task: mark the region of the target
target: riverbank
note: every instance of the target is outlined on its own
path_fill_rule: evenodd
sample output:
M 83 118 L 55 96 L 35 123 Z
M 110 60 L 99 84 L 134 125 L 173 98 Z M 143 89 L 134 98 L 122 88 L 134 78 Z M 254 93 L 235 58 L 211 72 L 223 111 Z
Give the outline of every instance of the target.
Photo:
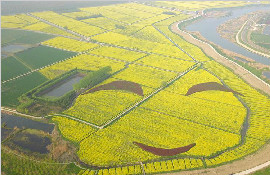
M 199 32 L 189 32 L 193 37 L 197 39 L 207 43 L 211 45 L 218 53 L 234 62 L 238 64 L 255 75 L 259 78 L 266 82 L 266 83 L 270 84 L 270 78 L 268 75 L 269 69 L 270 71 L 270 67 L 269 65 L 265 65 L 261 63 L 256 62 L 250 58 L 242 55 L 223 48 L 210 41 L 209 41 L 202 36 Z
M 222 11 L 228 10 L 232 13 L 230 15 L 223 17 L 216 18 L 212 18 L 204 17 L 199 20 L 196 20 L 196 23 L 190 23 L 186 26 L 186 30 L 190 32 L 191 31 L 197 31 L 201 33 L 201 35 L 207 39 L 207 41 L 210 41 L 222 47 L 223 48 L 242 55 L 246 57 L 250 58 L 259 63 L 270 66 L 270 62 L 269 58 L 251 52 L 237 44 L 236 43 L 224 38 L 220 34 L 217 30 L 219 26 L 229 21 L 240 17 L 253 12 L 265 10 L 267 10 L 270 8 L 266 5 L 264 6 L 250 6 L 234 9 L 229 8 L 227 9 L 222 9 Z M 228 35 L 229 35 L 235 39 L 236 33 L 235 34 L 228 31 Z M 241 28 L 242 24 L 237 28 L 237 33 L 239 28 Z M 236 24 L 233 24 L 232 28 L 235 28 Z
M 243 39 L 239 36 L 242 35 L 243 29 L 250 20 L 248 19 L 243 25 L 239 31 L 238 32 L 236 36 L 236 40 L 237 44 L 250 51 L 251 52 L 261 55 L 265 57 L 270 58 L 270 55 L 263 53 L 259 51 L 256 50 L 258 49 L 255 50 L 247 45 L 244 41 L 240 41 Z
M 190 34 L 179 29 L 178 26 L 180 22 L 176 22 L 171 26 L 171 30 L 181 36 L 186 40 L 191 43 L 201 48 L 205 53 L 207 55 L 211 57 L 216 61 L 229 68 L 233 70 L 233 72 L 239 76 L 243 79 L 253 87 L 257 89 L 262 91 L 267 94 L 270 95 L 270 85 L 266 83 L 255 75 L 241 66 L 225 57 L 219 54 L 212 46 L 207 43 L 202 41 L 195 38 L 191 35 Z
M 239 45 L 248 50 L 251 52 L 261 55 L 265 57 L 270 57 L 269 52 L 270 54 L 269 50 L 252 41 L 251 36 L 254 33 L 258 33 L 263 34 L 264 29 L 266 25 L 267 24 L 261 24 L 261 20 L 265 18 L 267 11 L 261 11 L 259 10 L 239 17 L 237 18 L 232 19 L 220 25 L 217 30 L 221 37 Z

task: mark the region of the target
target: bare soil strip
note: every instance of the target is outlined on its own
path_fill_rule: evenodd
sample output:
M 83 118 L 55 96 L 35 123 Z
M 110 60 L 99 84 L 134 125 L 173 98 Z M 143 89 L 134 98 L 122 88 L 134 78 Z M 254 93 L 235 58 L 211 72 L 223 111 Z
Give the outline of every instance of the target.
M 175 148 L 171 149 L 168 149 L 158 148 L 146 145 L 141 143 L 135 142 L 133 142 L 134 144 L 138 146 L 142 149 L 148 152 L 150 152 L 156 155 L 161 156 L 171 156 L 186 152 L 188 151 L 196 145 L 196 143 L 193 143 L 189 145 L 182 147 Z
M 233 92 L 231 93 L 237 94 L 243 96 L 242 94 L 220 84 L 216 82 L 208 82 L 206 83 L 202 83 L 192 86 L 185 95 L 187 96 L 197 92 L 207 91 L 212 90 L 216 90 L 228 92 Z
M 210 45 L 209 44 L 197 39 L 193 37 L 188 33 L 183 31 L 178 28 L 178 24 L 181 22 L 176 22 L 171 26 L 171 30 L 182 37 L 189 42 L 201 48 L 205 53 L 213 58 L 219 63 L 226 66 L 233 70 L 234 73 L 242 78 L 248 83 L 257 89 L 258 89 L 270 95 L 270 85 L 266 83 L 255 75 L 241 66 L 216 52 L 216 50 Z
M 143 90 L 140 84 L 129 81 L 114 81 L 112 82 L 107 84 L 101 85 L 92 89 L 88 91 L 83 94 L 93 93 L 97 91 L 104 90 L 123 90 L 132 92 L 138 95 L 143 96 Z

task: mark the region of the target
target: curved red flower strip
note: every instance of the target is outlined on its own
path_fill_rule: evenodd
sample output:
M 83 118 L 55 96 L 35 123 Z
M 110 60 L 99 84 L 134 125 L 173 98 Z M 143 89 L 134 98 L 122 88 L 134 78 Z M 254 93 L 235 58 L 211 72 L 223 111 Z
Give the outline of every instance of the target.
M 143 96 L 143 90 L 140 84 L 128 81 L 113 81 L 113 82 L 106 84 L 98 86 L 84 93 L 84 94 L 93 93 L 97 91 L 104 90 L 123 90 L 132 92 L 138 95 Z
M 212 90 L 216 90 L 228 92 L 231 92 L 235 94 L 241 95 L 243 96 L 242 94 L 231 89 L 227 87 L 216 82 L 209 82 L 205 83 L 202 83 L 192 86 L 185 95 L 187 96 L 197 92 L 207 91 Z

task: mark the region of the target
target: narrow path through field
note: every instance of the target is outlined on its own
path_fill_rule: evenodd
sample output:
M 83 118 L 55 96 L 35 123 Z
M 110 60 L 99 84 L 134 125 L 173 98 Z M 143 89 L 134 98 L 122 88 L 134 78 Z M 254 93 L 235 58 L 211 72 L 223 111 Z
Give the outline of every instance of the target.
M 142 104 L 144 102 L 159 92 L 167 87 L 172 83 L 189 72 L 194 69 L 196 68 L 198 63 L 195 64 L 184 72 L 178 75 L 174 78 L 168 81 L 165 86 L 161 86 L 161 87 L 154 91 L 149 95 L 145 97 L 141 100 L 130 107 L 126 109 L 122 112 L 112 119 L 108 121 L 100 127 L 104 128 L 108 126 L 114 122 L 115 121 L 121 118 L 125 115 L 129 113 L 132 110 L 136 108 Z
M 71 119 L 72 120 L 74 120 L 88 125 L 98 129 L 102 129 L 103 128 L 99 126 L 89 122 L 79 119 L 78 118 L 63 114 L 55 114 L 53 115 L 48 115 L 44 117 L 46 117 L 59 116 Z
M 23 77 L 32 73 L 38 71 L 42 69 L 53 65 L 67 60 L 79 55 L 79 54 L 72 56 L 62 60 L 55 62 L 39 68 L 33 70 L 33 69 L 30 71 L 26 73 L 24 73 L 12 78 L 1 82 L 3 84 L 4 84 L 10 81 L 15 80 L 19 78 Z
M 47 24 L 60 29 L 72 34 L 77 36 L 83 39 L 84 39 L 83 36 L 77 33 L 72 31 L 59 26 L 55 24 L 41 18 L 30 13 L 27 13 L 27 15 L 39 20 L 40 21 L 41 21 Z
M 32 72 L 33 68 L 27 64 L 22 60 L 20 59 L 22 58 L 17 57 L 14 53 L 13 57 L 18 61 L 28 68 L 29 68 Z
M 32 118 L 37 118 L 35 119 L 41 118 L 45 118 L 43 117 L 34 116 L 30 115 L 21 113 L 16 111 L 16 110 L 5 107 L 1 107 L 1 111 L 8 112 L 8 113 L 17 114 L 18 115 L 27 117 Z

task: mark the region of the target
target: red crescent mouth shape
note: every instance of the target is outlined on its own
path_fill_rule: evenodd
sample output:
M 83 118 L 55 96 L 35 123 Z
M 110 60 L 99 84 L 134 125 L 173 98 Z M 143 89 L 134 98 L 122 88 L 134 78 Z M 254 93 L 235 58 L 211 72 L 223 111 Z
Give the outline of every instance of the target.
M 153 154 L 160 156 L 171 156 L 186 152 L 188 151 L 196 145 L 196 143 L 193 143 L 189 145 L 182 147 L 175 148 L 171 149 L 166 149 L 153 147 L 140 143 L 136 142 L 132 142 L 135 144 L 140 147 L 140 148 L 144 150 L 152 153 Z

